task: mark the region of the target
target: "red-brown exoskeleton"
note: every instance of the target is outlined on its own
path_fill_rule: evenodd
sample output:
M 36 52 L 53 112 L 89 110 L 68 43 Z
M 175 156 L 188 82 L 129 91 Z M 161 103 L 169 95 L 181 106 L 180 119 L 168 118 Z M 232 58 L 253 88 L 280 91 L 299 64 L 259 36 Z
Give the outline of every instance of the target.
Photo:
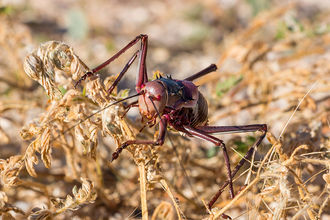
M 133 144 L 139 144 L 162 145 L 164 142 L 167 126 L 170 125 L 175 129 L 184 133 L 188 136 L 202 139 L 210 142 L 222 148 L 227 170 L 228 180 L 222 185 L 217 193 L 209 203 L 210 209 L 228 184 L 229 185 L 231 198 L 234 194 L 232 179 L 243 165 L 245 161 L 249 159 L 254 151 L 261 142 L 265 136 L 267 131 L 267 124 L 257 124 L 237 126 L 211 126 L 207 125 L 208 108 L 207 101 L 199 91 L 198 88 L 192 81 L 211 72 L 215 71 L 218 68 L 213 64 L 199 72 L 183 80 L 177 80 L 170 77 L 165 78 L 161 77 L 149 82 L 146 67 L 146 60 L 148 41 L 148 35 L 141 34 L 129 43 L 112 57 L 83 76 L 76 84 L 77 85 L 88 77 L 93 75 L 117 58 L 128 49 L 141 40 L 141 46 L 130 59 L 108 91 L 109 95 L 111 93 L 133 62 L 139 55 L 138 74 L 136 85 L 136 90 L 139 96 L 137 103 L 142 117 L 146 118 L 150 124 L 155 124 L 157 118 L 160 118 L 159 125 L 159 134 L 157 140 L 129 140 L 122 144 L 112 155 L 112 160 L 115 160 L 126 147 Z M 252 132 L 262 130 L 262 134 L 259 138 L 239 162 L 233 170 L 231 170 L 229 159 L 226 147 L 223 141 L 210 134 L 217 133 Z

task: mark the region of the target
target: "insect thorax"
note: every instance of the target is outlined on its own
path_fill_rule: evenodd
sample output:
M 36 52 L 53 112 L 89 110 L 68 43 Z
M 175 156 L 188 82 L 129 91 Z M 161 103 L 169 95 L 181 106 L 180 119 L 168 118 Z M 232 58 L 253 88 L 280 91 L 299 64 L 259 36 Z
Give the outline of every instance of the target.
M 172 100 L 171 102 L 171 97 L 176 101 L 180 98 L 183 102 L 192 100 L 192 97 L 188 95 L 185 91 L 184 84 L 179 80 L 173 80 L 171 77 L 165 78 L 162 77 L 156 80 L 158 81 L 164 85 L 167 90 L 167 92 L 169 99 L 168 103 L 169 105 L 174 104 Z

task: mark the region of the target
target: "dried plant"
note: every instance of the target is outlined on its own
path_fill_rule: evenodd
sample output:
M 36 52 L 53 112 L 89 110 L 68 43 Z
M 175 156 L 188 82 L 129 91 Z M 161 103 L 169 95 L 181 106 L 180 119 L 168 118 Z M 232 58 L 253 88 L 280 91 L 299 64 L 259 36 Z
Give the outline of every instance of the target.
M 22 129 L 21 134 L 21 138 L 28 139 L 35 138 L 29 145 L 26 150 L 24 155 L 20 159 L 20 170 L 23 166 L 23 160 L 26 169 L 31 176 L 37 177 L 37 173 L 33 167 L 39 162 L 36 153 L 41 154 L 41 159 L 46 168 L 51 168 L 51 158 L 52 146 L 62 147 L 66 153 L 66 157 L 67 163 L 71 164 L 66 172 L 67 178 L 71 178 L 75 179 L 79 178 L 78 171 L 79 167 L 76 152 L 80 153 L 84 160 L 92 159 L 97 160 L 98 131 L 104 134 L 110 134 L 118 145 L 124 141 L 135 138 L 134 127 L 123 117 L 124 111 L 122 105 L 109 107 L 110 100 L 119 100 L 125 98 L 128 93 L 124 91 L 114 96 L 108 97 L 103 82 L 96 76 L 88 82 L 86 86 L 86 95 L 78 92 L 72 88 L 72 82 L 86 72 L 88 68 L 73 52 L 71 48 L 65 44 L 52 41 L 43 44 L 36 50 L 26 57 L 24 65 L 24 69 L 31 78 L 39 82 L 44 88 L 52 101 L 51 105 L 46 113 L 41 117 L 37 123 L 33 123 Z M 136 162 L 141 168 L 141 173 L 145 173 L 140 178 L 141 180 L 145 179 L 147 174 L 144 170 L 148 172 L 148 181 L 151 183 L 159 179 L 159 171 L 157 167 L 157 155 L 147 146 L 141 146 L 139 147 L 129 148 Z M 61 202 L 55 202 L 64 209 L 76 209 L 83 201 L 68 196 L 66 200 Z M 50 218 L 54 213 L 47 209 L 38 209 L 29 216 L 32 219 Z M 106 78 L 107 85 L 111 85 L 115 77 Z M 60 92 L 60 88 L 67 88 L 66 93 L 62 96 Z M 55 81 L 64 74 L 67 74 L 65 80 Z M 147 185 L 147 182 L 141 182 L 141 186 Z M 16 179 L 19 173 L 19 169 L 15 174 Z M 94 112 L 98 108 L 103 110 Z M 74 190 L 74 195 L 78 194 Z M 95 119 L 91 118 L 95 115 Z
M 77 186 L 76 186 L 72 189 L 73 197 L 71 195 L 67 195 L 65 199 L 61 199 L 57 198 L 52 200 L 52 204 L 54 207 L 54 211 L 46 209 L 35 208 L 29 216 L 28 219 L 32 220 L 45 219 L 53 219 L 53 217 L 66 211 L 73 211 L 77 210 L 81 206 L 85 204 L 92 203 L 94 203 L 95 200 L 97 195 L 94 188 L 93 183 L 87 179 L 81 178 L 82 184 L 81 188 L 79 190 Z
M 301 2 L 275 7 L 277 1 L 270 1 L 270 5 L 253 18 L 245 9 L 255 1 L 234 3 L 229 13 L 225 6 L 213 1 L 202 2 L 195 0 L 187 2 L 155 1 L 140 8 L 124 2 L 116 4 L 102 1 L 102 7 L 95 7 L 101 1 L 85 2 L 74 6 L 89 16 L 107 10 L 107 18 L 88 17 L 93 36 L 85 40 L 72 40 L 68 33 L 46 33 L 47 39 L 61 39 L 67 42 L 49 41 L 34 47 L 32 42 L 40 39 L 38 25 L 44 25 L 42 16 L 29 14 L 31 8 L 43 7 L 38 13 L 62 28 L 64 16 L 58 16 L 61 5 L 72 4 L 55 2 L 36 3 L 32 0 L 24 13 L 19 7 L 7 15 L 7 5 L 0 9 L 0 91 L 0 141 L 1 147 L 0 172 L 0 213 L 3 219 L 109 219 L 218 219 L 222 217 L 268 219 L 325 219 L 330 215 L 329 202 L 330 185 L 329 136 L 329 82 L 330 62 L 328 9 Z M 157 136 L 153 129 L 144 128 L 139 117 L 128 115 L 124 104 L 111 105 L 129 96 L 129 89 L 116 89 L 110 95 L 106 92 L 116 78 L 116 74 L 127 61 L 118 60 L 100 76 L 96 75 L 84 81 L 78 88 L 74 88 L 75 82 L 90 69 L 86 64 L 98 63 L 119 47 L 118 39 L 123 42 L 138 32 L 152 33 L 148 58 L 148 65 L 174 72 L 173 77 L 180 79 L 179 72 L 188 74 L 209 63 L 209 59 L 219 58 L 220 71 L 203 77 L 197 82 L 209 103 L 209 124 L 227 125 L 232 124 L 267 123 L 270 128 L 267 139 L 237 176 L 234 183 L 236 198 L 230 199 L 226 189 L 211 211 L 204 205 L 216 192 L 226 178 L 223 162 L 216 149 L 195 140 L 188 140 L 171 131 L 162 148 L 140 145 L 128 147 L 115 163 L 110 163 L 111 154 L 124 141 L 134 139 L 151 139 Z M 239 161 L 252 136 L 221 136 L 232 150 L 230 154 L 232 166 Z M 135 25 L 134 13 L 140 10 L 148 13 L 156 21 Z M 120 13 L 108 13 L 108 6 Z M 121 21 L 122 31 L 114 21 Z M 128 17 L 126 11 L 133 11 Z M 178 26 L 183 27 L 173 31 Z
M 41 45 L 35 50 L 25 58 L 24 65 L 24 69 L 27 75 L 32 79 L 39 82 L 43 86 L 51 100 L 55 99 L 59 99 L 61 97 L 61 93 L 58 87 L 60 84 L 63 88 L 67 88 L 69 83 L 71 82 L 70 79 L 77 79 L 82 73 L 86 72 L 88 68 L 79 58 L 73 51 L 73 49 L 64 43 L 55 41 L 50 41 Z M 57 69 L 59 71 L 56 73 Z

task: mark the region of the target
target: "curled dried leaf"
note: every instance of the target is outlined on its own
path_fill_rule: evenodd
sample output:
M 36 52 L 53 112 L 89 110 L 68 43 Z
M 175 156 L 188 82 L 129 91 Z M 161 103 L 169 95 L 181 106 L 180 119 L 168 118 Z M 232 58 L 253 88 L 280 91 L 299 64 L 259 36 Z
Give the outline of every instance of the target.
M 35 54 L 31 54 L 26 57 L 24 64 L 24 69 L 28 76 L 34 80 L 38 81 L 44 88 L 46 91 L 51 100 L 55 99 L 59 99 L 61 96 L 60 90 L 56 87 L 55 82 L 55 72 L 53 68 L 53 66 L 48 63 L 43 63 L 41 59 Z
M 93 203 L 96 198 L 97 195 L 95 191 L 94 190 L 94 186 L 93 182 L 90 181 L 84 178 L 81 178 L 82 183 L 82 187 L 79 189 L 73 190 L 73 192 L 75 199 L 81 203 L 86 203 L 84 202 Z
M 32 138 L 36 135 L 40 133 L 41 128 L 36 125 L 35 123 L 32 123 L 23 127 L 20 133 L 20 135 L 24 140 L 28 140 Z
M 90 137 L 90 143 L 87 149 L 86 153 L 91 156 L 92 159 L 96 160 L 96 151 L 98 143 L 97 134 L 98 129 L 97 128 L 95 125 L 92 129 Z
M 110 134 L 114 134 L 118 135 L 122 133 L 121 131 L 121 127 L 118 120 L 117 116 L 119 115 L 120 110 L 120 106 L 111 106 L 103 111 L 102 114 L 102 121 L 103 131 L 108 133 Z
M 1 184 L 8 187 L 17 185 L 18 183 L 19 185 L 19 180 L 18 175 L 20 171 L 23 167 L 23 159 L 22 155 L 17 155 L 11 157 L 6 160 L 1 159 L 0 162 L 0 170 L 1 180 Z
M 98 103 L 101 106 L 107 103 L 108 100 L 107 95 L 108 95 L 105 89 L 103 82 L 101 82 L 100 78 L 96 77 L 97 78 L 90 79 L 89 83 L 86 86 L 86 93 L 93 101 L 94 102 Z
M 28 220 L 52 220 L 53 218 L 53 214 L 50 210 L 46 209 L 35 208 L 31 211 L 33 212 L 29 215 Z
M 27 75 L 34 80 L 39 82 L 43 86 L 51 100 L 58 99 L 62 97 L 61 93 L 59 89 L 59 85 L 64 86 L 69 85 L 72 79 L 76 79 L 89 69 L 79 58 L 73 51 L 73 49 L 66 44 L 62 42 L 54 41 L 50 41 L 40 45 L 40 46 L 25 58 L 24 65 L 24 69 Z M 57 70 L 65 74 L 63 77 L 60 75 L 56 75 L 56 70 Z M 68 76 L 72 78 L 68 78 Z
M 327 184 L 327 187 L 329 190 L 330 186 L 330 175 L 328 172 L 327 174 L 323 174 L 323 176 L 322 176 L 324 180 Z
M 38 138 L 32 142 L 28 147 L 25 153 L 24 159 L 26 168 L 29 174 L 30 175 L 34 177 L 37 177 L 37 175 L 33 165 L 38 163 L 38 159 L 35 153 L 36 146 L 40 144 L 39 138 Z
M 128 123 L 125 118 L 122 117 L 124 111 L 121 105 L 116 105 L 110 107 L 106 109 L 102 112 L 102 129 L 103 133 L 106 133 L 112 136 L 118 145 L 120 145 L 120 144 L 128 139 L 134 139 L 135 137 L 132 127 L 132 126 L 128 125 Z
M 146 167 L 146 173 L 147 173 L 146 177 L 148 181 L 149 185 L 149 187 L 153 185 L 152 184 L 158 183 L 162 178 L 161 174 L 159 169 L 157 169 L 157 162 L 154 158 L 153 160 L 150 160 L 150 161 Z
M 50 139 L 50 129 L 48 128 L 47 127 L 41 136 L 41 140 L 40 147 L 41 158 L 43 162 L 46 167 L 46 168 L 50 168 L 51 164 L 51 156 Z
M 36 172 L 33 165 L 38 163 L 38 158 L 36 154 L 34 153 L 39 152 L 41 155 L 41 157 L 44 164 L 47 168 L 50 168 L 51 164 L 51 158 L 50 137 L 50 130 L 47 126 L 43 131 L 41 135 L 40 135 L 30 144 L 26 150 L 24 157 L 25 165 L 28 172 L 31 176 L 35 177 L 37 176 Z
M 1 191 L 0 192 L 0 208 L 4 207 L 7 202 L 8 202 L 8 198 L 5 192 Z
M 94 159 L 95 159 L 96 155 L 96 151 L 98 142 L 97 138 L 98 126 L 95 125 L 87 121 L 85 122 L 87 123 L 83 123 L 77 126 L 75 130 L 75 134 L 82 147 L 82 153 L 85 155 L 87 155 Z
M 69 195 L 63 200 L 64 199 L 58 199 L 52 200 L 52 202 L 56 209 L 56 214 L 62 213 L 63 212 L 69 210 L 73 211 L 79 209 L 81 205 L 88 203 L 93 203 L 95 200 L 97 196 L 96 191 L 95 191 L 93 182 L 90 181 L 84 178 L 81 178 L 82 184 L 81 189 L 76 186 L 74 186 L 72 190 L 73 194 L 73 197 Z

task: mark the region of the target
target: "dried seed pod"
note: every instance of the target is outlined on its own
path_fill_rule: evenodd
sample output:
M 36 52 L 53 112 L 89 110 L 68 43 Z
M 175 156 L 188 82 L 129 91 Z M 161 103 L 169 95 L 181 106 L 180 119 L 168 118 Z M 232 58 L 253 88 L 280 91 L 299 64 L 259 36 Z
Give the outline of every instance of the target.
M 72 79 L 77 79 L 87 71 L 89 71 L 89 69 L 79 58 L 73 51 L 73 49 L 65 43 L 56 41 L 49 41 L 42 44 L 35 50 L 26 57 L 24 63 L 24 69 L 27 75 L 34 80 L 38 81 L 45 89 L 51 100 L 61 98 L 61 94 L 58 86 L 67 86 L 71 84 Z M 65 77 L 62 77 L 55 71 L 59 71 Z
M 81 177 L 81 181 L 82 183 L 81 188 L 79 188 L 75 185 L 72 190 L 73 196 L 69 195 L 64 199 L 59 199 L 59 198 L 52 200 L 52 202 L 56 209 L 55 213 L 61 213 L 68 210 L 72 210 L 73 211 L 78 209 L 81 205 L 90 203 L 94 203 L 97 196 L 97 194 L 93 182 L 87 179 Z

